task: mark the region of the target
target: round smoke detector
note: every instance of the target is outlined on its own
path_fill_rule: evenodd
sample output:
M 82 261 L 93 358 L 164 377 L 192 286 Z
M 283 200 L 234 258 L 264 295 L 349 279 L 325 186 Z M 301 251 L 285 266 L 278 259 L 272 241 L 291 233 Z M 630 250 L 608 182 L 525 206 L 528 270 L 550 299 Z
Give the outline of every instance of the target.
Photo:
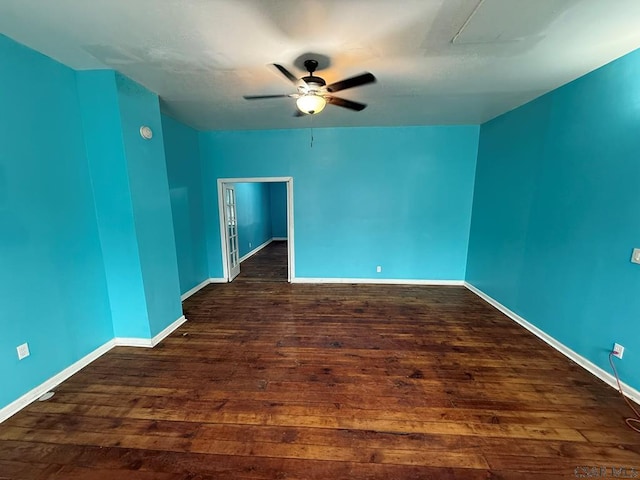
M 141 126 L 140 129 L 140 134 L 144 139 L 149 140 L 153 137 L 153 132 L 151 128 L 147 126 Z

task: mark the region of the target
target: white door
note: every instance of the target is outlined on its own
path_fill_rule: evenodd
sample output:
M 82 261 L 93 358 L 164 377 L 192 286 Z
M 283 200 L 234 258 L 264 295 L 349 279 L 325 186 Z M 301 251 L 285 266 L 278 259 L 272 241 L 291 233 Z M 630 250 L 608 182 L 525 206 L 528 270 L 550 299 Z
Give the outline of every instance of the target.
M 236 200 L 235 189 L 233 185 L 224 183 L 224 192 L 226 236 L 227 252 L 228 252 L 227 261 L 230 282 L 240 273 L 240 267 L 238 251 L 238 239 L 236 207 Z

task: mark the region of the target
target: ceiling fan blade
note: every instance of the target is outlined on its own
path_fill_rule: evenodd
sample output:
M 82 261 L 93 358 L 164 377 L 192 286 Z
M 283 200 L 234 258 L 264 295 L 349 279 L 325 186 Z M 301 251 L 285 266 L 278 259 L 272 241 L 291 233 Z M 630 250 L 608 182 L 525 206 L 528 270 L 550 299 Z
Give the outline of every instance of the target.
M 366 106 L 368 105 L 337 97 L 331 96 L 326 96 L 327 103 L 338 106 L 357 111 L 360 111 L 366 108 Z
M 294 76 L 291 72 L 284 67 L 278 64 L 272 64 L 290 81 L 296 86 L 299 80 L 299 79 Z
M 363 85 L 370 83 L 375 83 L 376 79 L 374 75 L 368 72 L 360 75 L 336 82 L 327 86 L 327 91 L 334 92 Z
M 262 99 L 277 98 L 290 97 L 290 95 L 288 94 L 278 94 L 274 95 L 248 95 L 243 96 L 243 98 L 249 100 Z

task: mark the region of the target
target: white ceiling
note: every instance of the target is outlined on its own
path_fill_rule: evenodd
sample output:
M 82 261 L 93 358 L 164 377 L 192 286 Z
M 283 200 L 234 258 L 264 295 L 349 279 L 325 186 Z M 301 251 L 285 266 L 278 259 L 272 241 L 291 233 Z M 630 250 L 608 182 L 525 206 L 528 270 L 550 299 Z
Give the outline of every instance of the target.
M 640 0 L 0 0 L 0 32 L 75 69 L 114 68 L 160 95 L 164 112 L 198 129 L 261 129 L 315 126 L 374 126 L 482 123 L 640 47 Z M 338 96 L 369 104 L 362 113 L 331 106 L 315 117 L 293 118 L 294 100 L 289 98 L 247 101 L 242 95 L 293 93 L 294 87 L 269 64 L 279 62 L 298 76 L 305 74 L 297 67 L 308 52 L 316 52 L 328 67 L 316 73 L 329 83 L 370 70 L 379 82 L 340 92 Z

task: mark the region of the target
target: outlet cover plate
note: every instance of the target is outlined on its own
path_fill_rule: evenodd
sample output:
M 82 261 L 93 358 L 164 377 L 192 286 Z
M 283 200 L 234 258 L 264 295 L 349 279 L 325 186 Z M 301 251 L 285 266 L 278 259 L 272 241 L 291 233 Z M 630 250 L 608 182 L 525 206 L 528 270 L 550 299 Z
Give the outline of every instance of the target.
M 621 345 L 617 343 L 615 343 L 613 349 L 613 355 L 618 358 L 621 359 L 623 358 L 624 350 L 624 346 Z
M 633 263 L 640 264 L 640 248 L 634 248 L 632 254 L 631 262 Z

